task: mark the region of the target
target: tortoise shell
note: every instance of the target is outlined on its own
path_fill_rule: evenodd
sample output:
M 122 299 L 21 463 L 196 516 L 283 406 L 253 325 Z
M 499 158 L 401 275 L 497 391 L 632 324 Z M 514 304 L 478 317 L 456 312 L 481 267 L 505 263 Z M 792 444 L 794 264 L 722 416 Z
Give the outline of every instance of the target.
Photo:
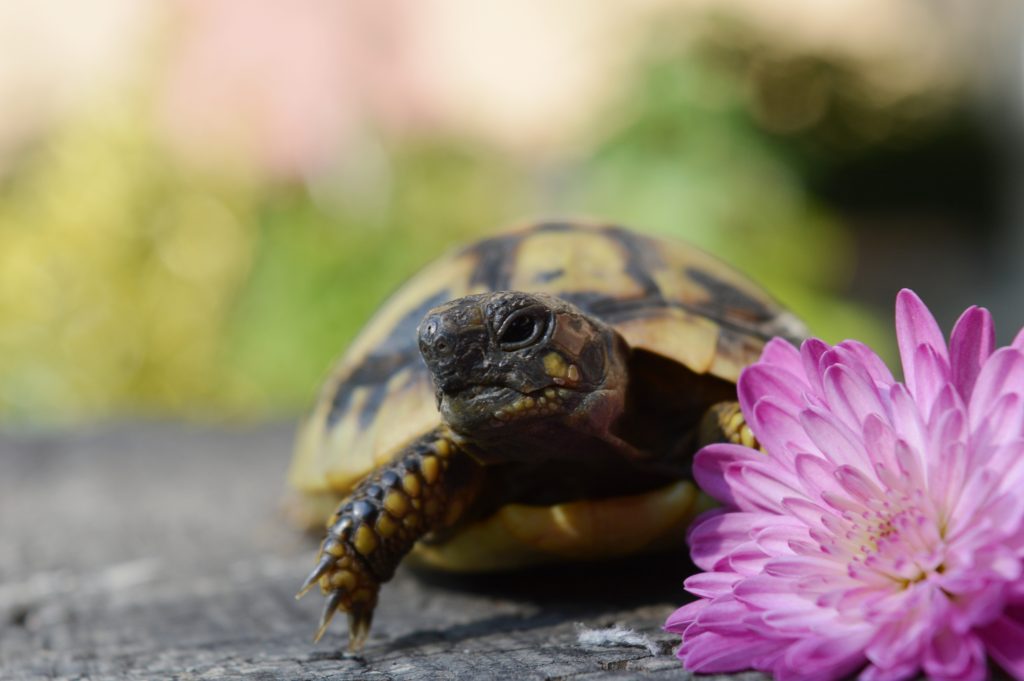
M 416 328 L 427 312 L 446 301 L 476 293 L 505 290 L 542 292 L 561 297 L 614 327 L 632 348 L 645 350 L 678 362 L 697 374 L 710 374 L 734 383 L 742 368 L 756 360 L 766 340 L 774 336 L 799 337 L 805 333 L 801 322 L 748 279 L 701 250 L 680 241 L 637 234 L 621 227 L 567 222 L 542 223 L 486 238 L 432 263 L 399 289 L 363 329 L 331 374 L 310 417 L 301 429 L 289 476 L 290 484 L 306 497 L 336 501 L 376 467 L 387 463 L 403 445 L 439 425 L 432 380 L 417 347 Z

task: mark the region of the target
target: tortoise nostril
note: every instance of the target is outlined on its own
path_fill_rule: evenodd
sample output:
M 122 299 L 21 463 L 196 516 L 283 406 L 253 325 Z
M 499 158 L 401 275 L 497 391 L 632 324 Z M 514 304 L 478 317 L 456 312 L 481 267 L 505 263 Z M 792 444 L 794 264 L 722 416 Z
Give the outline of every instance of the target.
M 453 351 L 454 345 L 451 335 L 442 322 L 436 318 L 430 318 L 424 322 L 419 334 L 419 345 L 422 354 L 427 357 L 438 357 L 446 355 Z

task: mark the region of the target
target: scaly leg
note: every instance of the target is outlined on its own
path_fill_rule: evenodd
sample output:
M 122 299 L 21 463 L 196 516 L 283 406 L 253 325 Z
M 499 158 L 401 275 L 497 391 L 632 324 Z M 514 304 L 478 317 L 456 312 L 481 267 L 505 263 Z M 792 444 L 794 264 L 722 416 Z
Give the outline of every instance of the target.
M 738 402 L 723 402 L 712 405 L 705 413 L 700 427 L 699 440 L 699 446 L 720 442 L 729 442 L 735 444 L 739 444 L 756 449 L 760 449 L 760 445 L 745 420 Z
M 391 578 L 397 566 L 417 541 L 426 534 L 449 527 L 458 521 L 479 492 L 483 468 L 455 444 L 445 429 L 440 428 L 414 442 L 397 455 L 391 464 L 376 470 L 358 484 L 329 519 L 327 533 L 317 557 L 317 564 L 304 583 L 297 598 L 318 584 L 327 599 L 314 640 L 320 640 L 337 610 L 346 611 L 349 617 L 349 650 L 356 651 L 362 648 L 369 631 L 380 585 Z

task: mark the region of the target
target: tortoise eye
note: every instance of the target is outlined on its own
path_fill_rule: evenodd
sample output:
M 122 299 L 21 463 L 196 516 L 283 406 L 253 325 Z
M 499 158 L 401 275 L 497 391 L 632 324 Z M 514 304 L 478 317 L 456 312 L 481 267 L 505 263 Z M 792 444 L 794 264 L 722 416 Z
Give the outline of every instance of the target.
M 503 350 L 517 350 L 528 346 L 534 343 L 544 334 L 547 319 L 538 315 L 536 310 L 522 310 L 514 313 L 503 323 L 498 334 L 498 340 Z

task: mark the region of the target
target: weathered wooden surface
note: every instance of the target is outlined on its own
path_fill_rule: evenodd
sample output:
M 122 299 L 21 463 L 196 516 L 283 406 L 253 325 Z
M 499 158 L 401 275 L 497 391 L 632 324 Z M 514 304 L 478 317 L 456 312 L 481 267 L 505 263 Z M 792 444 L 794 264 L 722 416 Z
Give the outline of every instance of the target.
M 297 603 L 292 596 L 310 566 L 317 542 L 296 532 L 281 518 L 279 503 L 292 434 L 290 426 L 238 431 L 197 430 L 165 425 L 139 425 L 73 435 L 0 436 L 0 678 L 361 679 L 575 679 L 688 678 L 670 652 L 677 639 L 660 631 L 660 623 L 684 597 L 681 585 L 684 567 L 678 559 L 661 559 L 585 568 L 573 567 L 472 578 L 415 574 L 404 570 L 384 589 L 371 638 L 363 655 L 352 659 L 340 653 L 344 642 L 340 620 L 320 645 L 310 642 L 321 601 L 314 594 Z M 651 637 L 661 649 L 658 656 L 641 647 L 586 649 L 577 642 L 577 626 L 603 627 L 619 622 Z M 733 678 L 762 679 L 761 675 L 745 674 Z

